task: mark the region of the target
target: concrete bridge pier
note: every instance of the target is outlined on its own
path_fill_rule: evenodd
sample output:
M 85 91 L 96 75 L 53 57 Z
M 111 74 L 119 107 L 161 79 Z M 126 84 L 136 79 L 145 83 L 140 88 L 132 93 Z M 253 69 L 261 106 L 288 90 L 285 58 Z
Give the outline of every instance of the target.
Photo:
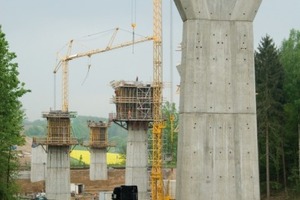
M 90 151 L 90 157 L 91 155 L 90 162 L 90 180 L 107 180 L 108 178 L 107 162 L 106 155 L 107 151 L 106 149 L 102 149 L 92 148 Z
M 147 123 L 141 122 L 141 125 L 136 127 L 134 122 L 128 122 L 128 134 L 127 145 L 126 162 L 125 181 L 125 185 L 138 185 L 138 200 L 149 200 L 148 190 L 149 180 L 147 169 L 148 163 L 148 146 L 147 127 Z
M 70 198 L 70 165 L 69 146 L 48 146 L 47 168 L 46 187 L 46 194 L 48 199 L 65 200 L 69 200 Z
M 45 180 L 47 172 L 47 165 L 46 167 L 47 161 L 47 155 L 45 151 L 45 149 L 46 147 L 41 146 L 43 145 L 39 145 L 37 146 L 32 148 L 31 153 L 31 171 L 30 176 L 31 182 L 37 182 L 43 180 Z
M 182 61 L 178 69 L 181 78 L 180 87 L 180 107 L 177 169 L 176 194 L 176 200 L 208 199 L 213 200 L 260 200 L 258 162 L 257 135 L 254 64 L 253 33 L 253 21 L 262 0 L 174 0 L 183 22 Z

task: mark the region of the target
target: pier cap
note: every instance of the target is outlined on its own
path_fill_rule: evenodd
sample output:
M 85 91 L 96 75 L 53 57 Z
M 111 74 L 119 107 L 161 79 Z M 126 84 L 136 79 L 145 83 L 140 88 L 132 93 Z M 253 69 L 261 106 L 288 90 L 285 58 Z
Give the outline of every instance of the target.
M 255 17 L 262 0 L 174 0 L 175 3 L 183 21 L 190 20 L 200 19 L 207 20 L 229 20 L 253 21 Z

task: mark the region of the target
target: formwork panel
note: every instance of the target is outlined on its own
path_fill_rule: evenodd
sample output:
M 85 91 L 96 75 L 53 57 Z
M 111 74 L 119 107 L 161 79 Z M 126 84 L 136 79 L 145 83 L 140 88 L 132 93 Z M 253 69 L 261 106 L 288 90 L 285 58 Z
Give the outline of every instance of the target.
M 90 138 L 88 144 L 84 144 L 85 146 L 89 146 L 91 148 L 96 148 L 105 149 L 110 146 L 112 146 L 112 144 L 109 144 L 108 139 L 108 130 L 109 124 L 101 121 L 97 122 L 92 121 L 88 121 L 88 126 L 90 130 Z
M 39 144 L 43 145 L 60 146 L 69 146 L 74 145 L 78 143 L 76 138 L 73 137 L 71 133 L 71 122 L 70 118 L 76 117 L 74 112 L 64 112 L 57 110 L 59 111 L 52 111 L 45 113 L 43 113 L 43 117 L 48 119 L 47 120 L 47 136 L 45 137 L 41 137 L 33 138 L 33 143 L 39 145 Z
M 84 142 L 84 146 L 86 146 L 90 148 L 91 157 L 90 158 L 90 168 L 89 172 L 90 176 L 90 180 L 107 180 L 108 176 L 107 171 L 106 152 L 106 148 L 113 145 L 108 143 L 108 131 L 109 123 L 106 123 L 102 121 L 97 122 L 93 121 L 88 121 L 88 126 L 90 130 L 90 138 L 88 142 Z
M 123 121 L 152 121 L 153 117 L 152 110 L 153 87 L 149 84 L 143 84 L 140 82 L 130 82 L 120 81 L 118 82 L 112 82 L 111 85 L 115 90 L 115 94 L 113 97 L 112 102 L 116 104 L 116 114 L 114 120 Z
M 70 119 L 68 118 L 49 118 L 48 121 L 48 131 L 47 138 L 49 142 L 54 143 L 63 143 L 61 144 L 68 143 L 70 140 Z

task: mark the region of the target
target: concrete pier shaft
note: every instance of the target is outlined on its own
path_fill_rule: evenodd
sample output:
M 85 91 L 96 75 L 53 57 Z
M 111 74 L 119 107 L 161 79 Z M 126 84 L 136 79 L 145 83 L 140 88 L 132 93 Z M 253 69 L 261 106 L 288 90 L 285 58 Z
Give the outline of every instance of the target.
M 127 145 L 126 160 L 125 181 L 125 185 L 138 185 L 138 200 L 149 200 L 148 190 L 149 182 L 149 178 L 147 170 L 148 162 L 148 149 L 147 126 L 148 123 L 142 122 L 142 126 L 136 126 L 137 122 L 128 122 L 128 134 Z
M 262 0 L 174 0 L 183 21 L 182 62 L 178 69 L 181 78 L 180 89 L 180 107 L 178 149 L 176 195 L 177 200 L 207 199 L 216 200 L 222 199 L 227 200 L 260 200 L 258 162 L 256 112 L 253 39 L 253 21 Z
M 108 178 L 108 174 L 106 158 L 106 149 L 101 149 L 91 148 L 90 153 L 91 158 L 90 159 L 90 180 L 107 180 Z
M 48 146 L 47 167 L 46 190 L 46 194 L 48 199 L 63 200 L 67 200 L 71 199 L 70 188 L 70 165 L 69 146 Z
M 39 145 L 31 149 L 31 172 L 30 174 L 31 182 L 37 182 L 43 180 L 45 180 L 47 172 L 47 165 L 46 167 L 47 159 L 47 155 L 45 151 L 45 150 L 42 145 Z

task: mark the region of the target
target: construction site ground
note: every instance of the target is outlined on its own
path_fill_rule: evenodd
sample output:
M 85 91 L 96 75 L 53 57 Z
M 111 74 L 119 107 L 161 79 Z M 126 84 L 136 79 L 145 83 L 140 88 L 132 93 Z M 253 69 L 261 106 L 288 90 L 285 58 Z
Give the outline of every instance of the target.
M 100 191 L 112 191 L 114 187 L 120 186 L 120 185 L 124 184 L 125 180 L 125 168 L 108 168 L 108 180 L 103 180 L 93 181 L 89 180 L 89 168 L 84 169 L 71 169 L 70 174 L 71 178 L 70 183 L 80 184 L 84 185 L 84 189 L 82 194 L 76 196 L 71 199 L 83 199 L 81 200 L 90 199 L 96 194 L 98 196 Z M 20 188 L 20 192 L 21 196 L 26 196 L 31 197 L 46 190 L 44 188 L 45 181 L 33 182 L 30 181 L 30 171 L 23 171 L 23 174 L 27 174 L 27 178 L 18 179 L 17 182 Z M 17 147 L 20 163 L 26 169 L 30 168 L 31 158 L 31 152 L 32 138 L 28 137 L 25 137 L 25 145 Z
M 125 169 L 108 169 L 108 180 L 101 180 L 93 181 L 89 180 L 89 169 L 71 169 L 71 183 L 82 184 L 84 187 L 83 193 L 75 195 L 72 199 L 89 199 L 89 200 L 93 197 L 99 195 L 99 192 L 112 191 L 116 187 L 124 184 L 125 178 Z M 44 181 L 34 182 L 33 183 L 28 179 L 20 179 L 16 181 L 20 187 L 22 196 L 32 197 L 37 194 L 44 191 Z
M 125 183 L 125 168 L 109 168 L 108 173 L 108 180 L 104 180 L 94 181 L 89 180 L 89 168 L 86 169 L 71 169 L 71 183 L 80 184 L 84 185 L 84 192 L 73 197 L 72 196 L 72 200 L 90 200 L 96 195 L 96 200 L 98 196 L 100 191 L 112 191 L 114 187 L 117 187 Z M 18 179 L 17 182 L 20 187 L 20 194 L 23 196 L 27 196 L 29 197 L 41 192 L 44 191 L 44 181 L 35 182 L 31 183 L 30 178 L 26 179 Z M 22 166 L 26 166 L 30 165 L 31 159 L 31 149 L 32 139 L 26 136 L 24 146 L 18 147 L 17 150 L 19 151 L 20 163 Z M 278 193 L 272 193 L 270 200 L 293 200 L 300 199 L 300 196 L 295 197 L 291 197 L 291 195 L 286 195 L 283 191 Z M 171 169 L 166 170 L 165 168 L 164 172 L 165 178 L 176 180 L 176 169 L 170 170 Z M 261 198 L 263 200 L 267 199 L 262 193 Z M 27 175 L 31 172 L 27 171 Z

